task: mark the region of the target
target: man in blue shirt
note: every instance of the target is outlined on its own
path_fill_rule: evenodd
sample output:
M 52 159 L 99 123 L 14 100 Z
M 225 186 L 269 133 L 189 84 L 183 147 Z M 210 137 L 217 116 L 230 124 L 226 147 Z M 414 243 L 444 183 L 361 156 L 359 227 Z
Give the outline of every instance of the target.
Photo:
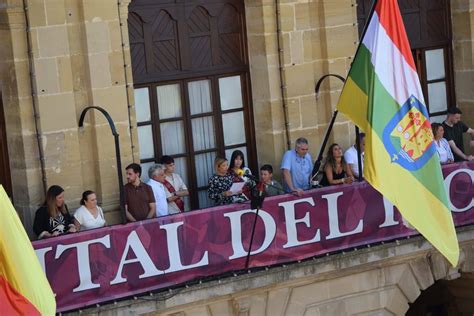
M 293 192 L 299 196 L 303 194 L 304 190 L 310 189 L 310 180 L 313 164 L 311 156 L 308 152 L 309 146 L 307 139 L 303 138 L 297 138 L 294 150 L 289 150 L 284 154 L 281 165 L 284 188 L 287 193 Z

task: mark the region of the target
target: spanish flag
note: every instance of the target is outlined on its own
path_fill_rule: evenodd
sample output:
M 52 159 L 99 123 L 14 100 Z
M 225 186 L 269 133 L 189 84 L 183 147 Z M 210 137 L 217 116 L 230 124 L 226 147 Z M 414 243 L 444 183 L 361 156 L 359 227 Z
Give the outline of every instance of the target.
M 406 220 L 412 225 L 456 267 L 459 256 L 459 247 L 441 171 L 439 160 L 433 140 L 429 118 L 417 72 L 398 5 L 397 0 L 379 0 L 374 7 L 365 32 L 358 49 L 337 106 L 338 110 L 347 116 L 366 133 L 366 142 L 364 168 L 364 176 L 370 184 L 396 206 Z
M 2 186 L 0 184 L 0 220 L 1 224 L 0 233 L 0 315 L 54 315 L 56 312 L 56 304 L 54 295 L 46 277 L 41 267 L 31 243 L 20 221 L 16 212 Z

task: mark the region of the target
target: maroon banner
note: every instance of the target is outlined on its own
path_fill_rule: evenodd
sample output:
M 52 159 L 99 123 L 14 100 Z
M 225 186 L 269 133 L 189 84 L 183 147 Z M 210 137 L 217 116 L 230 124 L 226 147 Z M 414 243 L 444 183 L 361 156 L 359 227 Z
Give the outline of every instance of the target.
M 177 285 L 204 277 L 215 276 L 244 268 L 255 211 L 246 203 L 193 211 L 125 225 L 120 225 L 34 242 L 34 247 L 55 293 L 59 312 L 69 310 Z M 397 210 L 366 182 L 356 184 L 309 190 L 301 197 L 283 195 L 266 199 L 259 213 L 250 263 L 251 268 L 286 263 L 345 249 L 413 235 L 418 233 L 405 226 Z M 449 191 L 452 212 L 456 227 L 474 223 L 474 162 L 445 166 L 443 170 L 446 186 Z

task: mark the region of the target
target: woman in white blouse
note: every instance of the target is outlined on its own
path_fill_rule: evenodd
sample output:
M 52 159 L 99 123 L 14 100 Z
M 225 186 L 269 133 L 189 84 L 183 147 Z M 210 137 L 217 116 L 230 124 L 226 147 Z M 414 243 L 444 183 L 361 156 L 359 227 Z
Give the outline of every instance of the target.
M 444 137 L 443 139 L 444 133 L 444 129 L 442 125 L 442 124 L 437 123 L 433 123 L 432 125 L 432 129 L 434 137 L 434 142 L 435 142 L 438 155 L 439 155 L 440 163 L 443 164 L 453 163 L 454 161 L 453 153 L 452 152 L 450 146 L 448 142 Z
M 95 192 L 91 191 L 86 191 L 82 193 L 82 198 L 80 202 L 82 206 L 77 209 L 74 215 L 80 230 L 86 230 L 104 227 L 106 223 L 104 216 L 103 211 L 97 204 L 97 198 Z

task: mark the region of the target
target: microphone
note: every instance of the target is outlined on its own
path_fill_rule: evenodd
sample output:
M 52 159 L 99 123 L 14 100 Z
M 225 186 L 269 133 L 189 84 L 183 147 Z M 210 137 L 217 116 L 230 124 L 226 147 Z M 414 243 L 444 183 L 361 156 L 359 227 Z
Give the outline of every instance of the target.
M 264 182 L 258 182 L 255 188 L 254 194 L 251 200 L 251 205 L 252 209 L 259 209 L 262 207 L 263 201 L 265 198 L 265 186 Z
M 244 175 L 244 171 L 243 170 L 239 168 L 236 174 L 238 175 L 236 176 L 242 177 Z
M 265 185 L 263 181 L 261 182 L 259 182 L 256 187 L 258 192 L 258 196 L 261 197 L 262 197 L 265 191 Z
M 243 177 L 246 177 L 252 180 L 257 181 L 257 178 L 253 175 L 251 174 L 249 169 L 246 169 L 243 175 Z

